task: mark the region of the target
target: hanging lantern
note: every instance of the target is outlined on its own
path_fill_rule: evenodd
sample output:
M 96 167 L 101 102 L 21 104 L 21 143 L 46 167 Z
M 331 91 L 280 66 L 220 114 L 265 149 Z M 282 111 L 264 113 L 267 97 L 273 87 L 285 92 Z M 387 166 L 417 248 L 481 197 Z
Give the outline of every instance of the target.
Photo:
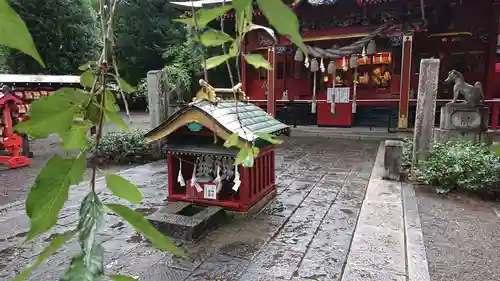
M 342 62 L 342 67 L 343 71 L 347 71 L 348 69 L 346 58 L 347 57 L 343 57 Z
M 351 55 L 349 64 L 351 68 L 357 68 L 359 65 L 358 56 L 356 55 Z
M 320 66 L 319 67 L 322 73 L 323 72 L 324 74 L 325 70 L 324 61 L 322 57 L 320 61 Z
M 311 72 L 315 72 L 319 71 L 319 66 L 318 62 L 316 58 L 314 58 L 311 60 L 310 67 Z
M 327 73 L 330 74 L 331 74 L 335 73 L 336 69 L 336 65 L 335 60 L 331 60 L 328 65 L 327 69 Z
M 370 41 L 367 46 L 366 49 L 367 56 L 368 55 L 372 55 L 376 53 L 376 44 L 374 40 L 370 40 Z
M 306 68 L 309 68 L 310 64 L 308 56 L 306 55 L 305 57 L 304 64 Z
M 304 55 L 300 49 L 297 49 L 295 54 L 294 59 L 296 61 L 303 61 L 304 59 Z

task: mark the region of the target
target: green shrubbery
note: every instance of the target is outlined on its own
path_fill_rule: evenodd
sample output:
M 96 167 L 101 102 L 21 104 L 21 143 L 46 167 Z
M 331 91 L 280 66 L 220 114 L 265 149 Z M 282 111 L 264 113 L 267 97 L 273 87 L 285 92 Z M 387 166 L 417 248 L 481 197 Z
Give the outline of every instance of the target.
M 151 145 L 147 144 L 144 139 L 144 131 L 136 130 L 131 132 L 110 132 L 103 135 L 101 139 L 98 152 L 94 160 L 98 161 L 103 164 L 122 164 L 143 163 L 159 159 L 162 157 L 153 150 Z M 92 154 L 95 151 L 94 138 L 92 138 L 91 140 Z
M 465 141 L 438 143 L 433 145 L 429 154 L 427 161 L 420 163 L 416 171 L 417 179 L 426 184 L 436 186 L 439 193 L 446 193 L 456 189 L 473 190 L 479 190 L 483 191 L 496 190 L 500 182 L 500 158 L 487 146 L 483 144 L 478 145 Z M 403 169 L 409 170 L 411 163 L 411 141 L 406 140 L 403 163 Z

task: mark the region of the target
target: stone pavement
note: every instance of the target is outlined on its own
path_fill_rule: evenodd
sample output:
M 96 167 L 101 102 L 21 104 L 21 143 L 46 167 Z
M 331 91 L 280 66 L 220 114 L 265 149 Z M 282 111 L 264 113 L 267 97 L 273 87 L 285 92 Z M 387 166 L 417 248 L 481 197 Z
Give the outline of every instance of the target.
M 496 281 L 500 280 L 500 252 L 498 248 L 500 244 L 500 202 L 482 199 L 470 194 L 458 193 L 444 195 L 437 195 L 434 189 L 422 187 L 418 187 L 416 191 L 427 255 L 429 262 L 429 271 L 433 281 Z
M 371 142 L 313 138 L 292 137 L 278 150 L 276 158 L 278 189 L 278 197 L 259 214 L 249 219 L 229 222 L 213 231 L 196 243 L 178 243 L 190 254 L 191 260 L 187 261 L 178 259 L 169 254 L 155 250 L 126 224 L 122 223 L 116 216 L 108 215 L 106 225 L 99 238 L 105 249 L 106 272 L 126 274 L 139 277 L 139 280 L 238 280 L 242 281 L 305 280 L 340 280 L 344 281 L 363 280 L 401 280 L 407 275 L 405 258 L 406 250 L 395 249 L 406 245 L 410 248 L 412 244 L 405 240 L 405 223 L 395 217 L 402 216 L 401 197 L 397 197 L 401 184 L 388 185 L 370 185 L 365 203 L 363 203 L 379 143 Z M 78 205 L 89 188 L 84 184 L 72 188 L 70 197 L 63 211 L 57 228 L 30 243 L 22 244 L 28 225 L 23 202 L 17 202 L 0 209 L 0 280 L 7 280 L 24 265 L 33 261 L 37 252 L 50 241 L 53 233 L 65 231 L 76 227 Z M 119 174 L 135 182 L 141 189 L 145 198 L 139 207 L 145 215 L 162 205 L 166 196 L 167 174 L 165 160 L 123 171 Z M 70 259 L 78 250 L 78 242 L 72 241 L 66 245 L 32 276 L 30 280 L 56 280 L 66 269 Z M 126 203 L 112 198 L 100 178 L 98 188 L 104 201 Z M 392 236 L 378 236 L 377 228 L 393 230 Z M 395 205 L 387 208 L 377 196 L 385 196 Z M 364 224 L 372 224 L 372 229 L 361 233 L 358 229 L 370 229 Z M 386 248 L 395 250 L 387 253 Z M 379 275 L 385 278 L 371 278 Z M 374 212 L 369 217 L 367 212 Z

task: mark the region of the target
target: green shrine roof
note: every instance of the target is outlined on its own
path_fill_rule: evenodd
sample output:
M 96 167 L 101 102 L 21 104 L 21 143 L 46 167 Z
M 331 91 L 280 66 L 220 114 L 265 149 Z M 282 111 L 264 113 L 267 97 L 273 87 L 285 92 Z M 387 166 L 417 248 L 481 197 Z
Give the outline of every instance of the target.
M 272 117 L 259 107 L 251 103 L 232 100 L 221 100 L 214 103 L 206 100 L 199 100 L 191 103 L 187 106 L 179 110 L 164 122 L 149 132 L 145 136 L 150 142 L 167 136 L 181 126 L 187 125 L 192 122 L 197 122 L 211 129 L 213 122 L 216 127 L 216 132 L 220 128 L 230 134 L 237 133 L 243 141 L 253 141 L 258 138 L 257 133 L 266 133 L 278 135 L 282 134 L 289 135 L 291 128 Z M 200 118 L 199 113 L 206 117 L 206 120 L 196 120 L 205 118 Z

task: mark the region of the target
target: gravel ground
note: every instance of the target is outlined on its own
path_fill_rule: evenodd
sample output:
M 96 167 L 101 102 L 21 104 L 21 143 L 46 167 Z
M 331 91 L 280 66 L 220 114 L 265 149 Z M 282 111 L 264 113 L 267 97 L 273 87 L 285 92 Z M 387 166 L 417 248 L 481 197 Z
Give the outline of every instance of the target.
M 500 202 L 486 201 L 463 194 L 454 194 L 446 196 L 439 196 L 432 190 L 425 188 L 416 188 L 418 203 L 429 267 L 429 271 L 432 281 L 500 281 L 500 268 L 497 264 L 500 260 L 500 252 L 497 248 L 500 244 Z
M 32 140 L 31 147 L 35 157 L 31 159 L 31 166 L 18 169 L 9 170 L 6 166 L 0 166 L 0 206 L 10 203 L 23 198 L 27 195 L 27 191 L 35 179 L 40 170 L 51 156 L 55 154 L 64 154 L 58 147 L 59 138 L 54 135 L 46 139 Z M 127 120 L 126 114 L 122 114 L 122 119 L 128 123 L 131 128 L 136 129 L 142 129 L 147 130 L 149 127 L 149 118 L 147 113 L 131 113 L 131 124 Z M 114 172 L 128 168 L 133 165 L 126 165 L 122 166 L 109 166 L 103 170 L 110 172 Z M 114 131 L 115 127 L 110 124 L 106 124 L 104 128 L 104 132 Z M 88 179 L 90 174 L 88 170 L 84 178 Z

